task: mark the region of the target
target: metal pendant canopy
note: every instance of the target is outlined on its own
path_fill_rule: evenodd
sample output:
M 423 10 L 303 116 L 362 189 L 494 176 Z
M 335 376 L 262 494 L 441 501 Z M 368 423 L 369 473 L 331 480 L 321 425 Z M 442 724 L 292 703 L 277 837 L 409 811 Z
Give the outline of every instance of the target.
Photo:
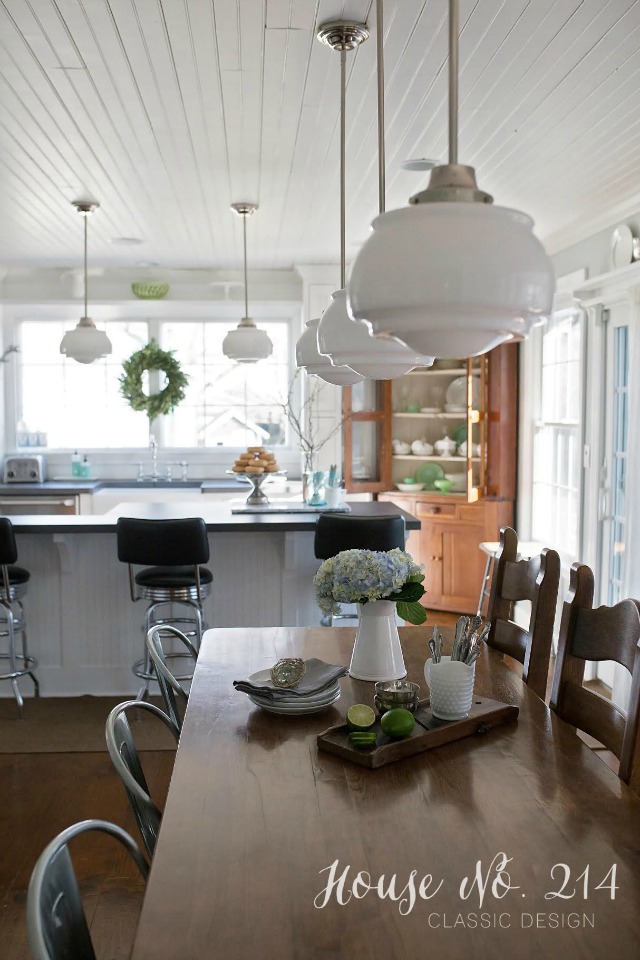
M 474 168 L 458 163 L 458 0 L 449 0 L 449 163 L 434 167 L 427 189 L 413 196 L 409 207 L 382 214 L 373 221 L 373 232 L 355 259 L 348 288 L 348 308 L 351 316 L 368 324 L 376 337 L 393 337 L 418 352 L 445 358 L 463 358 L 480 354 L 508 340 L 524 338 L 551 310 L 555 281 L 551 261 L 532 231 L 533 221 L 527 215 L 511 209 L 492 206 L 492 197 L 477 187 Z
M 245 314 L 236 328 L 228 333 L 223 340 L 222 349 L 224 356 L 239 363 L 255 363 L 270 356 L 273 350 L 273 344 L 265 331 L 257 328 L 253 320 L 249 317 L 248 298 L 247 239 L 247 219 L 258 209 L 258 205 L 250 202 L 237 202 L 231 205 L 231 209 L 243 219 L 243 250 Z
M 60 352 L 80 363 L 89 364 L 100 358 L 104 357 L 112 352 L 112 346 L 105 332 L 97 329 L 94 322 L 88 315 L 88 217 L 99 207 L 99 203 L 92 201 L 74 201 L 73 206 L 84 217 L 84 312 L 75 329 L 66 332 L 60 344 Z

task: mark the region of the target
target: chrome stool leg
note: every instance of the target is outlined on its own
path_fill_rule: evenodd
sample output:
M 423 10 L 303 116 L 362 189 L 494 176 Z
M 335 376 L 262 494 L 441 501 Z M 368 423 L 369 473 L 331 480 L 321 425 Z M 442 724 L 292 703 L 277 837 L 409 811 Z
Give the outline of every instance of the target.
M 16 600 L 20 611 L 20 617 L 22 640 L 22 655 L 23 665 L 34 686 L 34 697 L 40 697 L 40 689 L 39 682 L 34 672 L 30 668 L 34 658 L 29 657 L 28 646 L 28 641 L 26 623 L 26 615 L 24 610 L 24 606 L 21 600 Z
M 482 616 L 482 612 L 485 600 L 489 595 L 489 584 L 491 577 L 493 563 L 495 558 L 493 554 L 489 554 L 486 563 L 484 576 L 482 584 L 478 603 L 477 616 Z

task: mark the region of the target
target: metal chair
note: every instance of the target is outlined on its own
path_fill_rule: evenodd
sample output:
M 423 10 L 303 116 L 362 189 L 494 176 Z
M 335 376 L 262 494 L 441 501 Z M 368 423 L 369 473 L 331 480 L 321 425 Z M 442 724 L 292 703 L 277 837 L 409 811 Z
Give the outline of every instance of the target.
M 107 821 L 92 819 L 75 824 L 63 831 L 49 843 L 40 856 L 32 872 L 27 897 L 27 920 L 29 944 L 33 960 L 95 960 L 95 954 L 85 916 L 78 886 L 67 844 L 72 839 L 83 833 L 94 830 L 103 832 L 114 837 L 129 851 L 145 881 L 148 875 L 148 866 L 138 847 L 130 836 L 118 826 Z
M 115 768 L 123 783 L 147 853 L 150 859 L 153 855 L 162 817 L 162 813 L 152 799 L 139 758 L 127 716 L 127 711 L 135 709 L 145 711 L 158 717 L 172 733 L 177 743 L 179 738 L 179 730 L 173 721 L 157 707 L 144 701 L 134 700 L 118 704 L 107 717 L 105 734 L 108 750 Z
M 162 634 L 169 635 L 178 639 L 186 649 L 185 656 L 190 656 L 195 663 L 197 659 L 197 651 L 188 638 L 177 628 L 170 625 L 153 627 L 148 633 L 146 640 L 148 651 L 156 673 L 157 680 L 164 703 L 166 713 L 180 731 L 182 727 L 182 718 L 188 699 L 188 695 L 177 678 L 168 667 L 167 658 L 162 645 Z M 178 700 L 181 704 L 182 710 L 178 709 Z
M 487 644 L 523 664 L 523 679 L 541 699 L 545 699 L 547 686 L 561 565 L 559 555 L 555 550 L 544 548 L 540 554 L 527 560 L 518 558 L 518 540 L 516 532 L 511 527 L 502 527 L 500 534 L 500 547 L 497 553 L 487 616 L 491 623 Z M 523 600 L 531 601 L 531 611 L 528 629 L 520 626 L 512 620 L 514 603 Z
M 404 550 L 406 541 L 405 521 L 401 515 L 393 515 L 378 517 L 361 517 L 349 515 L 328 513 L 319 515 L 315 530 L 314 551 L 316 559 L 324 560 L 348 549 L 364 549 L 383 552 L 397 548 Z M 357 613 L 343 613 L 331 616 L 322 616 L 321 625 L 331 626 L 335 619 L 357 619 Z
M 26 569 L 14 565 L 17 558 L 17 549 L 13 527 L 9 519 L 2 517 L 0 523 L 0 637 L 7 637 L 7 651 L 0 653 L 0 660 L 8 660 L 9 671 L 0 673 L 0 680 L 10 680 L 18 707 L 19 717 L 23 715 L 23 700 L 17 680 L 23 676 L 29 676 L 33 683 L 35 696 L 39 696 L 39 683 L 33 671 L 37 666 L 37 660 L 28 654 L 26 620 L 22 599 L 26 593 L 30 574 Z M 21 641 L 20 648 L 15 644 L 18 636 Z
M 567 723 L 592 736 L 614 754 L 619 760 L 619 777 L 636 792 L 640 794 L 640 602 L 628 598 L 613 606 L 603 606 L 593 609 L 594 575 L 588 566 L 575 563 L 571 566 L 569 590 L 564 601 L 550 708 Z M 626 712 L 599 694 L 582 686 L 586 661 L 600 661 L 615 660 L 631 673 L 631 690 Z
M 203 518 L 167 520 L 149 520 L 133 518 L 119 518 L 117 524 L 118 559 L 128 564 L 131 600 L 147 599 L 149 603 L 145 613 L 144 626 L 145 637 L 153 626 L 167 623 L 187 625 L 186 633 L 193 641 L 194 648 L 199 649 L 204 626 L 202 601 L 211 593 L 212 575 L 210 570 L 199 565 L 208 562 L 210 554 L 206 528 Z M 150 681 L 155 679 L 145 642 L 144 656 L 133 664 L 133 673 L 144 682 L 137 695 L 140 700 L 147 695 Z M 179 605 L 188 609 L 190 615 L 174 615 L 172 606 L 164 617 L 160 610 L 168 605 Z M 133 566 L 141 565 L 146 567 L 134 575 Z M 189 680 L 190 676 L 183 676 L 178 679 Z

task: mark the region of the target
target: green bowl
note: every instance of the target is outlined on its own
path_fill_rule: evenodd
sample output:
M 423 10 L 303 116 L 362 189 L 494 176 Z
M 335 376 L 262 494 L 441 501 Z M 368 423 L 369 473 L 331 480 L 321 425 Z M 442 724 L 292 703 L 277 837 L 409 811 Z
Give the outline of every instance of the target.
M 141 299 L 163 299 L 169 291 L 170 287 L 169 283 L 139 283 L 135 282 L 131 284 L 131 289 L 135 296 Z
M 443 479 L 436 479 L 434 482 L 434 487 L 442 493 L 448 493 L 453 486 L 453 482 L 451 480 Z

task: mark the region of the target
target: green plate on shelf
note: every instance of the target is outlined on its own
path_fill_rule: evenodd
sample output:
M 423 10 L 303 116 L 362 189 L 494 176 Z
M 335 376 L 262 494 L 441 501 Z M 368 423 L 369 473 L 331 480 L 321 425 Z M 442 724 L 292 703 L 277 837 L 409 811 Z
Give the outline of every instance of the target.
M 415 471 L 416 482 L 424 484 L 425 489 L 434 489 L 434 482 L 435 480 L 444 478 L 444 470 L 438 463 L 432 462 L 427 462 L 419 466 Z
M 467 426 L 465 425 L 457 428 L 452 432 L 451 436 L 454 441 L 459 445 L 467 440 Z

